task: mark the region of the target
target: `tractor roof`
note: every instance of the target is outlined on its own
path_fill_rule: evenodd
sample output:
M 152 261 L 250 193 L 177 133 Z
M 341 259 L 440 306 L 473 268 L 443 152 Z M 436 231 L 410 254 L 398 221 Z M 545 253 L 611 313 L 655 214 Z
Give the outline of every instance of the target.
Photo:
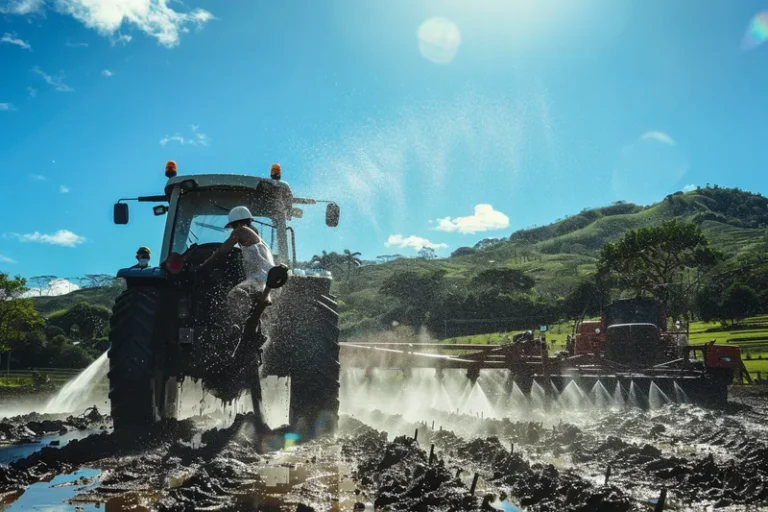
M 229 174 L 202 174 L 198 175 L 181 175 L 170 178 L 166 184 L 165 189 L 166 194 L 169 195 L 173 187 L 180 185 L 184 182 L 191 180 L 195 182 L 197 188 L 219 187 L 248 188 L 256 189 L 260 184 L 264 183 L 270 186 L 282 189 L 292 196 L 291 190 L 289 185 L 285 182 L 251 175 Z

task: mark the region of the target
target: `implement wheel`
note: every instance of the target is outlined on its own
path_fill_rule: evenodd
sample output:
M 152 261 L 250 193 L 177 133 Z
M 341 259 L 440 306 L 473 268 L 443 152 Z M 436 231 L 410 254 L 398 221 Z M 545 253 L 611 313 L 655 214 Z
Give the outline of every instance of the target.
M 116 299 L 110 323 L 109 373 L 111 412 L 115 430 L 152 423 L 155 418 L 155 408 L 153 394 L 154 351 L 153 346 L 159 302 L 159 290 L 151 287 L 132 287 L 125 291 Z

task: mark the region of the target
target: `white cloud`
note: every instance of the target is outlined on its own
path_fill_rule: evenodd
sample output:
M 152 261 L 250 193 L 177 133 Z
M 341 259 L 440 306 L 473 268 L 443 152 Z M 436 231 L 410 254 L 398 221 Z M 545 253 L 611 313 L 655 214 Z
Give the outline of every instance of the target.
M 214 18 L 210 12 L 198 8 L 186 13 L 177 11 L 169 7 L 166 0 L 113 0 L 107 1 L 85 0 L 55 0 L 56 7 L 59 11 L 70 15 L 90 28 L 94 29 L 103 35 L 113 37 L 124 26 L 132 26 L 157 39 L 160 44 L 169 48 L 178 45 L 180 32 L 187 32 L 189 26 L 202 27 Z M 119 35 L 117 41 L 126 43 L 125 36 Z
M 32 71 L 39 75 L 50 85 L 58 92 L 72 92 L 75 90 L 63 82 L 65 76 L 63 73 L 59 73 L 58 75 L 54 76 L 49 75 L 39 68 L 40 67 L 35 66 Z
M 16 110 L 16 109 L 13 104 L 9 103 L 0 103 L 0 111 L 12 111 Z
M 31 50 L 31 45 L 19 38 L 17 38 L 15 33 L 13 34 L 9 33 L 5 33 L 0 39 L 0 43 L 5 43 L 14 45 L 18 46 L 23 49 Z
M 6 0 L 4 1 L 0 0 L 0 13 L 5 14 L 27 15 L 38 12 L 43 9 L 44 0 Z
M 509 217 L 503 213 L 495 210 L 490 204 L 477 204 L 474 209 L 474 214 L 470 216 L 452 218 L 448 217 L 437 219 L 437 230 L 449 232 L 458 232 L 464 234 L 476 234 L 474 233 L 509 228 Z
M 70 189 L 63 185 L 60 185 L 60 192 L 63 193 L 69 193 L 70 191 Z
M 390 235 L 385 245 L 388 246 L 396 246 L 402 248 L 410 247 L 419 250 L 425 247 L 433 249 L 448 248 L 447 244 L 443 243 L 435 243 L 425 238 L 414 236 L 405 237 L 400 234 Z
M 658 131 L 648 131 L 641 136 L 641 140 L 654 140 L 665 144 L 672 145 L 676 145 L 676 142 L 671 136 L 664 132 Z
M 28 86 L 27 89 L 28 93 L 30 98 L 35 98 L 37 95 L 38 90 L 30 86 Z
M 684 192 L 691 192 L 696 190 L 697 188 L 697 186 L 693 184 L 689 184 L 689 185 L 684 186 L 682 190 Z
M 48 282 L 47 286 L 40 288 L 31 287 L 21 296 L 26 298 L 38 296 L 57 296 L 66 294 L 76 290 L 80 289 L 80 286 L 65 278 L 55 278 Z
M 110 41 L 113 47 L 119 44 L 124 46 L 128 44 L 132 40 L 132 36 L 125 34 L 119 34 L 119 33 L 110 37 Z
M 199 125 L 191 125 L 192 133 L 193 137 L 186 138 L 178 134 L 171 136 L 167 135 L 160 140 L 159 143 L 164 146 L 170 142 L 176 142 L 181 145 L 202 146 L 209 147 L 211 139 L 205 134 L 199 131 Z
M 11 264 L 13 264 L 18 263 L 15 260 L 2 254 L 0 254 L 0 263 Z
M 64 44 L 68 47 L 75 48 L 82 47 L 86 48 L 90 45 L 88 43 L 80 42 L 71 43 L 73 42 L 67 42 Z
M 7 239 L 9 236 L 17 239 L 22 242 L 41 243 L 66 247 L 74 247 L 85 242 L 85 238 L 69 230 L 59 230 L 52 234 L 42 234 L 36 231 L 34 233 L 26 234 L 11 233 L 4 235 Z
M 30 178 L 36 181 L 42 181 L 47 180 L 47 177 L 39 174 L 30 174 Z
M 114 73 L 111 71 L 107 69 L 105 69 L 100 73 L 105 77 L 112 77 Z

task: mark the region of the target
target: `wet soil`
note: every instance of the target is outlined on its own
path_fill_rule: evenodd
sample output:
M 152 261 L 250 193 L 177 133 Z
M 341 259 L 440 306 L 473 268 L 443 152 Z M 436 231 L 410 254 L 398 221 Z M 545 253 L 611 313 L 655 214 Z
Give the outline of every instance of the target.
M 514 510 L 513 505 L 529 511 L 621 511 L 650 510 L 664 489 L 668 510 L 758 510 L 768 506 L 768 441 L 765 420 L 768 416 L 768 394 L 750 388 L 733 391 L 734 400 L 726 410 L 709 410 L 685 404 L 671 404 L 657 410 L 591 411 L 582 415 L 552 417 L 551 421 L 516 421 L 425 410 L 422 423 L 373 410 L 342 417 L 337 439 L 321 439 L 295 446 L 296 436 L 287 431 L 259 432 L 249 415 L 238 415 L 228 428 L 213 428 L 211 418 L 202 417 L 181 421 L 165 421 L 150 428 L 118 434 L 111 432 L 109 418 L 33 415 L 0 420 L 0 439 L 16 443 L 80 429 L 105 430 L 62 446 L 49 446 L 0 468 L 0 502 L 16 499 L 27 486 L 84 468 L 96 468 L 100 473 L 71 503 L 120 503 L 148 510 Z

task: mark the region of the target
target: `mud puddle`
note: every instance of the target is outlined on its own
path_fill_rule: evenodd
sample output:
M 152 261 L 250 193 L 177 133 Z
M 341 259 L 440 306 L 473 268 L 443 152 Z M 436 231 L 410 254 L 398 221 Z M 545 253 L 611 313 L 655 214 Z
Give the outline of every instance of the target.
M 85 438 L 93 434 L 101 433 L 101 429 L 88 429 L 84 430 L 76 430 L 70 431 L 62 435 L 53 434 L 7 444 L 0 444 L 0 464 L 8 464 L 12 462 L 26 457 L 48 446 L 65 446 L 71 441 Z
M 302 457 L 300 451 L 279 454 L 265 465 L 256 469 L 257 480 L 245 489 L 235 502 L 250 510 L 261 508 L 269 510 L 286 510 L 295 511 L 299 505 L 309 506 L 318 510 L 343 511 L 357 510 L 355 511 L 374 510 L 373 505 L 360 491 L 353 479 L 354 466 L 341 460 L 339 447 L 335 446 L 309 451 L 315 453 L 309 458 Z
M 94 488 L 97 484 L 101 471 L 93 469 L 84 469 L 68 474 L 58 475 L 48 480 L 38 482 L 31 485 L 23 491 L 17 491 L 0 498 L 0 510 L 7 512 L 13 512 L 32 509 L 37 510 L 61 511 L 78 510 L 99 510 L 95 504 L 75 505 L 68 503 L 78 494 Z

